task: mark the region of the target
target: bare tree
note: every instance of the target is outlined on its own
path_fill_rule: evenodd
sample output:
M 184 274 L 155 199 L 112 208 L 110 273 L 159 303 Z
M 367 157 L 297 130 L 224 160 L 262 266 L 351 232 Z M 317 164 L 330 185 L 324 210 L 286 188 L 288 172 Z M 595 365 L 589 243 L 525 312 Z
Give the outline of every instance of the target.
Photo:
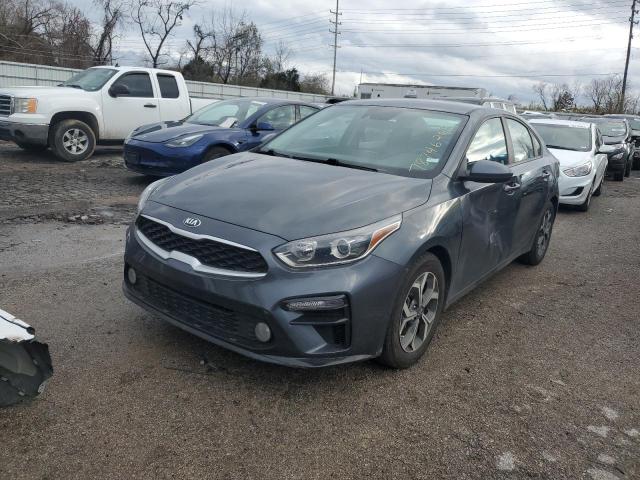
M 545 111 L 549 110 L 550 101 L 548 97 L 548 84 L 542 81 L 537 84 L 533 86 L 533 90 L 538 96 L 540 100 Z
M 118 0 L 94 0 L 95 4 L 103 10 L 101 25 L 101 29 L 97 35 L 93 50 L 94 63 L 99 64 L 105 64 L 112 63 L 113 59 L 113 43 L 116 30 L 118 26 L 122 23 L 124 16 L 124 11 L 123 4 Z
M 181 24 L 183 17 L 192 6 L 196 4 L 196 0 L 186 0 L 182 1 L 168 0 L 134 0 L 131 15 L 132 21 L 138 26 L 143 42 L 151 60 L 152 65 L 155 69 L 162 63 L 163 49 L 167 40 L 172 34 L 174 29 Z

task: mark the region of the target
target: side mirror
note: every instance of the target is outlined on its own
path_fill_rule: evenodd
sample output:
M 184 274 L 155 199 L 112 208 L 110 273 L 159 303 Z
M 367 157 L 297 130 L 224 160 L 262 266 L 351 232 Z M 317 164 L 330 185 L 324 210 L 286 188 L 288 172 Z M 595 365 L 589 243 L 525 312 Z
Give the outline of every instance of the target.
M 487 160 L 480 160 L 469 164 L 468 170 L 467 174 L 459 176 L 458 178 L 464 181 L 471 181 L 481 183 L 505 183 L 512 179 L 514 175 L 508 167 L 500 163 Z
M 122 84 L 114 84 L 109 88 L 108 92 L 110 96 L 114 97 L 125 96 L 130 94 L 130 90 L 129 89 L 126 85 Z
M 275 129 L 271 123 L 267 122 L 258 122 L 255 127 L 256 132 L 257 131 L 271 131 L 275 130 Z
M 612 145 L 610 145 L 604 144 L 600 146 L 598 150 L 598 153 L 606 154 L 610 154 L 614 152 L 615 152 L 616 148 Z

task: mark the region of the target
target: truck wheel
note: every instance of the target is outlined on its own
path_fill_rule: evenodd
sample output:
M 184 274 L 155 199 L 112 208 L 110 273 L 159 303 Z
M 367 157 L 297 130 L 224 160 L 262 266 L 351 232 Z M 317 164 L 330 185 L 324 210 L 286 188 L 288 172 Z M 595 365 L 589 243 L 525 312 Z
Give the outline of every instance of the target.
M 88 159 L 93 153 L 96 141 L 94 132 L 87 124 L 81 121 L 71 119 L 61 121 L 54 126 L 53 137 L 53 149 L 56 156 L 63 161 L 72 162 Z
M 17 146 L 26 151 L 33 152 L 40 152 L 45 150 L 49 147 L 46 145 L 28 143 L 16 142 Z

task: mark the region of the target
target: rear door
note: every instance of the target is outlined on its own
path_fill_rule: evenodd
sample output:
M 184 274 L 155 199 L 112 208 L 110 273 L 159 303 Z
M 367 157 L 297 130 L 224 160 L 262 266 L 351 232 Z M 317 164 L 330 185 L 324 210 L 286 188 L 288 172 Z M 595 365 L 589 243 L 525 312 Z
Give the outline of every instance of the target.
M 552 171 L 548 161 L 544 158 L 541 143 L 538 139 L 524 123 L 512 118 L 506 118 L 505 123 L 509 144 L 512 151 L 510 164 L 514 177 L 513 186 L 517 189 L 516 196 L 520 199 L 516 214 L 514 229 L 513 254 L 531 247 L 535 232 L 537 231 L 545 203 L 549 195 Z
M 512 253 L 513 233 L 519 198 L 518 188 L 508 183 L 480 183 L 465 181 L 464 186 L 466 192 L 462 200 L 463 229 L 459 261 L 463 274 L 458 277 L 461 284 L 451 290 L 462 290 L 472 285 L 498 266 Z M 467 150 L 466 157 L 467 165 L 480 160 L 489 160 L 509 165 L 509 150 L 503 124 L 500 116 L 496 116 L 485 121 L 477 131 Z
M 156 78 L 159 94 L 158 103 L 159 101 L 160 117 L 161 121 L 171 121 L 180 120 L 186 117 L 190 114 L 189 102 L 189 98 L 185 83 L 179 80 L 174 74 L 168 73 L 157 73 Z
M 147 71 L 132 71 L 125 73 L 113 80 L 111 84 L 102 90 L 103 104 L 104 131 L 100 138 L 115 140 L 124 140 L 130 132 L 141 125 L 160 122 L 160 115 L 158 105 L 158 101 L 151 77 Z M 128 95 L 113 97 L 108 93 L 110 87 L 119 84 L 126 86 L 129 91 Z

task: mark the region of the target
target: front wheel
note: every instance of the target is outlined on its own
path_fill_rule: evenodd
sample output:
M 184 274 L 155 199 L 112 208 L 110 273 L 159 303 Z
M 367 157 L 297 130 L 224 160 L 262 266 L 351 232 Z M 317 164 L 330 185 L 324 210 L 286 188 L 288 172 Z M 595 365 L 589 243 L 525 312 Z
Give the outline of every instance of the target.
M 531 250 L 520 257 L 519 260 L 523 263 L 534 266 L 539 264 L 544 259 L 550 242 L 555 216 L 556 210 L 554 206 L 551 202 L 547 202 L 546 206 L 532 245 Z
M 614 172 L 613 177 L 614 181 L 618 181 L 620 182 L 624 181 L 624 179 L 625 173 L 623 169 L 622 171 L 618 171 Z
M 93 130 L 85 123 L 81 121 L 72 119 L 61 121 L 55 125 L 53 133 L 53 149 L 56 156 L 60 159 L 67 162 L 72 162 L 84 160 L 88 158 L 92 155 L 95 148 L 96 139 Z
M 396 300 L 381 355 L 378 359 L 379 362 L 393 368 L 408 368 L 417 362 L 426 351 L 439 322 L 444 303 L 446 285 L 443 269 L 437 257 L 431 253 L 427 253 L 418 259 L 410 270 Z
M 626 165 L 625 170 L 624 176 L 626 177 L 630 177 L 631 173 L 632 165 L 633 160 L 629 160 Z
M 202 163 L 222 157 L 231 154 L 232 152 L 225 148 L 220 146 L 214 146 L 207 151 L 203 158 Z

